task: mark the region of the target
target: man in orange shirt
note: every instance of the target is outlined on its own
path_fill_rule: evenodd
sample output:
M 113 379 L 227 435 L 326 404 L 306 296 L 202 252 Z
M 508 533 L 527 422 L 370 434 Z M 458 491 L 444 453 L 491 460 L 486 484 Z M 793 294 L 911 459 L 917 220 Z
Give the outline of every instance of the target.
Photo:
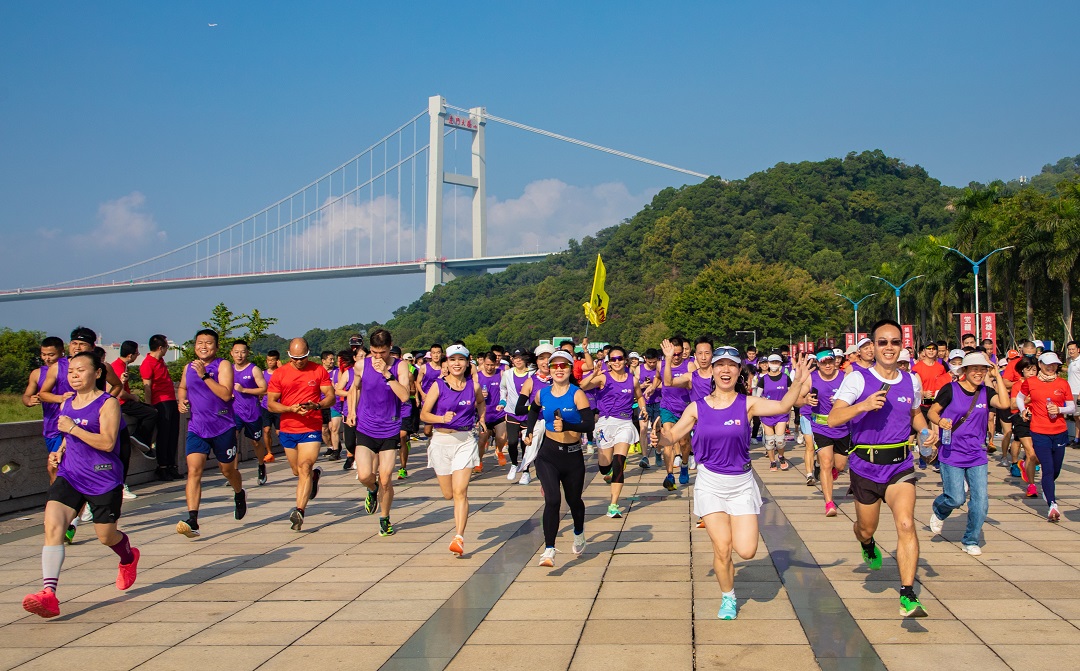
M 298 476 L 296 507 L 290 516 L 291 529 L 301 531 L 307 502 L 316 497 L 321 469 L 314 466 L 322 441 L 322 410 L 331 406 L 336 398 L 332 383 L 326 370 L 322 365 L 309 360 L 309 346 L 304 338 L 294 338 L 290 343 L 288 351 L 290 362 L 275 371 L 268 384 L 267 405 L 269 412 L 280 413 L 279 440 L 285 452 L 293 473 Z

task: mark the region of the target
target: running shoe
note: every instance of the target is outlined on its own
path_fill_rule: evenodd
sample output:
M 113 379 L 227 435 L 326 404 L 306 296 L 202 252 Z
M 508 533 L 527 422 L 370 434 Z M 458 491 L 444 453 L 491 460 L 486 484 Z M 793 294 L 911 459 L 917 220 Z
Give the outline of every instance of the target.
M 22 604 L 26 611 L 44 618 L 51 618 L 60 615 L 59 603 L 55 594 L 52 590 L 44 589 L 41 591 L 24 597 Z
M 917 597 L 910 598 L 906 596 L 900 596 L 900 614 L 905 617 L 928 617 L 927 612 Z
M 612 481 L 612 475 L 613 474 L 609 473 L 605 475 L 604 475 L 603 479 L 605 483 L 610 485 Z
M 811 487 L 815 486 L 816 482 L 813 475 L 809 473 L 806 477 L 806 486 Z
M 684 485 L 688 485 L 690 481 L 689 476 L 689 469 L 686 465 L 680 468 L 679 480 L 679 484 Z
M 518 466 L 512 464 L 508 472 L 507 477 L 508 481 L 513 481 L 517 477 L 518 471 Z
M 1035 472 L 1037 473 L 1041 472 L 1041 464 L 1036 464 L 1035 468 Z
M 963 551 L 968 554 L 974 556 L 981 556 L 982 552 L 981 548 L 977 545 L 963 545 Z
M 669 491 L 674 491 L 678 488 L 675 482 L 673 474 L 668 473 L 663 482 L 663 487 Z
M 321 467 L 316 467 L 312 470 L 311 477 L 311 490 L 309 500 L 312 500 L 316 498 L 318 494 L 319 482 L 322 472 Z
M 800 445 L 804 445 L 804 437 L 801 433 L 796 439 L 796 444 L 802 446 Z
M 1051 504 L 1049 509 L 1047 518 L 1049 522 L 1055 523 L 1059 522 L 1060 518 L 1060 513 L 1056 502 Z
M 553 546 L 545 549 L 542 555 L 538 565 L 542 567 L 554 567 L 554 561 L 556 550 Z
M 379 522 L 380 528 L 379 535 L 385 537 L 393 535 L 396 531 L 390 521 L 389 517 L 380 517 Z
M 834 466 L 831 470 L 832 476 L 834 482 L 838 477 L 840 473 L 839 469 L 835 468 Z
M 351 470 L 353 468 L 354 460 L 355 460 L 353 456 L 347 456 L 343 463 L 343 467 L 342 470 L 345 471 Z
M 406 469 L 402 468 L 398 470 L 398 478 L 403 480 L 408 478 L 408 473 Z
M 240 492 L 234 494 L 234 519 L 239 521 L 243 519 L 247 512 L 246 499 L 246 491 L 242 489 Z
M 1010 477 L 1022 477 L 1022 472 L 1018 465 L 1014 463 L 1010 465 Z
M 638 464 L 641 469 L 646 470 L 650 469 L 651 467 L 648 457 L 642 457 Z
M 869 552 L 865 549 L 862 550 L 862 556 L 864 561 L 870 570 L 879 570 L 882 566 L 882 557 L 880 552 L 875 543 Z
M 943 519 L 937 517 L 932 509 L 929 524 L 929 528 L 932 534 L 936 535 L 941 533 L 943 527 L 944 521 Z
M 785 471 L 789 469 L 790 465 L 786 459 L 782 454 L 778 459 L 780 470 Z
M 504 453 L 500 451 L 497 451 L 496 454 L 498 464 L 501 468 L 507 464 L 507 459 Z
M 86 523 L 92 522 L 93 517 L 92 512 L 88 504 L 84 505 L 80 514 L 79 521 Z
M 1036 486 L 1033 484 L 1029 484 L 1026 490 L 1026 498 L 1036 498 L 1038 495 Z
M 188 518 L 177 523 L 176 532 L 189 538 L 195 538 L 200 536 L 200 533 L 198 523 Z
M 473 472 L 477 474 L 482 474 L 483 470 L 483 468 L 482 464 L 473 468 Z
M 722 602 L 717 617 L 722 620 L 733 620 L 737 618 L 737 601 L 735 597 L 726 595 L 722 597 Z
M 595 446 L 593 443 L 589 442 L 586 446 L 585 453 L 587 455 L 593 455 L 595 452 Z
M 920 470 L 925 470 L 927 466 L 927 463 L 925 459 L 920 456 L 919 460 L 918 461 L 918 466 Z
M 621 508 L 617 504 L 613 503 L 609 504 L 607 512 L 607 517 L 612 518 L 622 518 L 622 513 Z
M 258 466 L 258 471 L 257 482 L 259 486 L 265 485 L 267 481 L 267 473 L 265 465 L 261 462 Z
M 365 501 L 365 511 L 368 515 L 374 513 L 377 507 L 378 485 L 377 483 L 375 490 L 368 490 Z
M 127 564 L 120 563 L 118 567 L 118 573 L 116 581 L 116 587 L 120 590 L 127 590 L 135 583 L 137 575 L 137 568 L 140 556 L 140 551 L 136 548 L 132 548 L 133 560 L 131 563 Z
M 531 481 L 531 477 L 529 471 L 525 470 L 522 474 L 518 482 L 519 485 L 528 485 Z
M 64 535 L 64 542 L 69 545 L 73 544 L 74 539 L 76 531 L 76 527 L 70 524 Z
M 676 455 L 674 458 L 674 468 L 681 468 L 682 464 L 682 460 L 681 455 Z
M 341 452 L 340 447 L 339 449 L 331 450 L 328 456 L 328 461 L 336 461 L 340 460 L 341 456 Z
M 450 544 L 449 547 L 450 552 L 460 557 L 464 554 L 464 538 L 460 535 L 456 535 Z
M 836 517 L 838 513 L 837 507 L 835 503 L 831 501 L 825 503 L 825 517 Z
M 575 556 L 580 556 L 586 547 L 586 540 L 583 532 L 582 534 L 573 534 L 573 541 L 572 550 Z
M 122 490 L 122 496 L 123 500 L 133 500 L 138 498 L 137 495 L 130 491 L 128 485 L 124 484 Z
M 263 462 L 264 463 L 274 463 L 276 460 L 274 456 L 271 452 L 268 452 L 266 456 L 264 457 Z
M 938 463 L 935 463 L 931 464 L 931 470 L 935 473 L 939 473 L 941 472 L 940 467 Z
M 820 464 L 815 461 L 813 469 L 813 476 L 816 481 L 820 480 Z
M 1024 483 L 1032 484 L 1028 477 L 1026 470 L 1026 468 L 1020 468 L 1018 467 L 1020 471 L 1020 475 Z
M 696 470 L 697 468 L 696 460 L 693 454 L 690 454 L 688 461 L 688 470 Z
M 770 461 L 770 471 L 774 472 L 778 470 L 778 462 L 774 460 L 775 461 Z
M 290 515 L 289 520 L 291 524 L 291 529 L 295 531 L 300 531 L 304 520 L 304 516 L 299 509 L 294 509 Z
M 700 518 L 697 523 L 696 528 L 701 529 L 702 529 L 706 528 L 706 524 L 703 518 Z

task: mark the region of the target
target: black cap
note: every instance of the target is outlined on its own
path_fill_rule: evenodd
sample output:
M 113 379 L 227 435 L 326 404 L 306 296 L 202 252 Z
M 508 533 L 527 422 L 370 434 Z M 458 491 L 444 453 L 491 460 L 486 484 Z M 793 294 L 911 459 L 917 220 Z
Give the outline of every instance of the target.
M 390 349 L 390 354 L 392 355 L 401 356 L 402 352 L 401 348 L 397 345 L 393 345 Z
M 521 348 L 515 348 L 511 354 L 512 357 L 525 356 L 527 355 L 527 351 Z
M 96 345 L 96 335 L 94 331 L 85 327 L 78 327 L 72 331 L 70 338 L 71 341 L 80 341 L 92 345 Z
M 927 349 L 932 347 L 935 348 L 937 347 L 936 343 L 932 341 L 928 341 L 923 345 L 923 349 Z
M 362 336 L 355 336 L 350 338 L 349 343 L 349 347 L 357 347 L 362 346 L 364 341 Z

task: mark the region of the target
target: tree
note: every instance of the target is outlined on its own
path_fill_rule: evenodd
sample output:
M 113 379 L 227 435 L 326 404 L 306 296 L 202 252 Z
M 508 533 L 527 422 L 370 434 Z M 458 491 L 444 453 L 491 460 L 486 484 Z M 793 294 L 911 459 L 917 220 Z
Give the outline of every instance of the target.
M 22 393 L 25 388 L 29 374 L 36 366 L 40 365 L 39 353 L 40 343 L 46 335 L 42 332 L 23 330 L 15 330 L 0 327 L 0 392 Z
M 270 327 L 277 323 L 279 319 L 272 317 L 264 317 L 258 308 L 254 308 L 246 317 L 244 325 L 245 331 L 243 339 L 249 343 L 249 346 L 260 339 L 268 333 Z

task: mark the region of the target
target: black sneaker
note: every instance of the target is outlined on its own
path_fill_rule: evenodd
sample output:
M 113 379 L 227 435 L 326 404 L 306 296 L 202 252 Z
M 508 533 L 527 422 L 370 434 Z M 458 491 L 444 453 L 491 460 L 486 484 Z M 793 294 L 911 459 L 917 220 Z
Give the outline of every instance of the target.
M 343 470 L 348 471 L 352 469 L 354 461 L 354 456 L 347 456 L 343 464 Z
M 294 509 L 289 518 L 289 520 L 291 523 L 291 529 L 295 531 L 300 531 L 304 520 L 304 516 L 298 509 Z
M 340 460 L 341 456 L 341 449 L 335 449 L 337 450 L 332 450 L 328 456 L 328 461 L 336 461 Z
M 259 486 L 265 485 L 267 481 L 267 477 L 266 468 L 265 464 L 260 463 L 258 466 L 258 479 L 257 481 Z
M 321 467 L 315 467 L 312 472 L 311 492 L 308 500 L 312 500 L 317 497 L 318 491 L 319 481 L 322 471 Z
M 379 519 L 380 529 L 379 534 L 384 537 L 393 535 L 396 531 L 390 521 L 389 517 L 380 517 Z
M 234 519 L 240 521 L 246 514 L 247 509 L 246 504 L 246 493 L 243 489 L 239 492 L 234 494 Z
M 181 474 L 180 473 L 177 466 L 169 466 L 167 468 L 168 474 L 171 480 L 176 481 L 186 480 L 186 476 Z
M 375 490 L 368 490 L 365 502 L 365 511 L 369 514 L 373 514 L 376 510 L 378 506 L 378 493 L 379 487 L 377 482 Z
M 163 467 L 159 467 L 155 469 L 155 476 L 157 480 L 165 482 L 169 482 L 173 480 L 167 468 Z

